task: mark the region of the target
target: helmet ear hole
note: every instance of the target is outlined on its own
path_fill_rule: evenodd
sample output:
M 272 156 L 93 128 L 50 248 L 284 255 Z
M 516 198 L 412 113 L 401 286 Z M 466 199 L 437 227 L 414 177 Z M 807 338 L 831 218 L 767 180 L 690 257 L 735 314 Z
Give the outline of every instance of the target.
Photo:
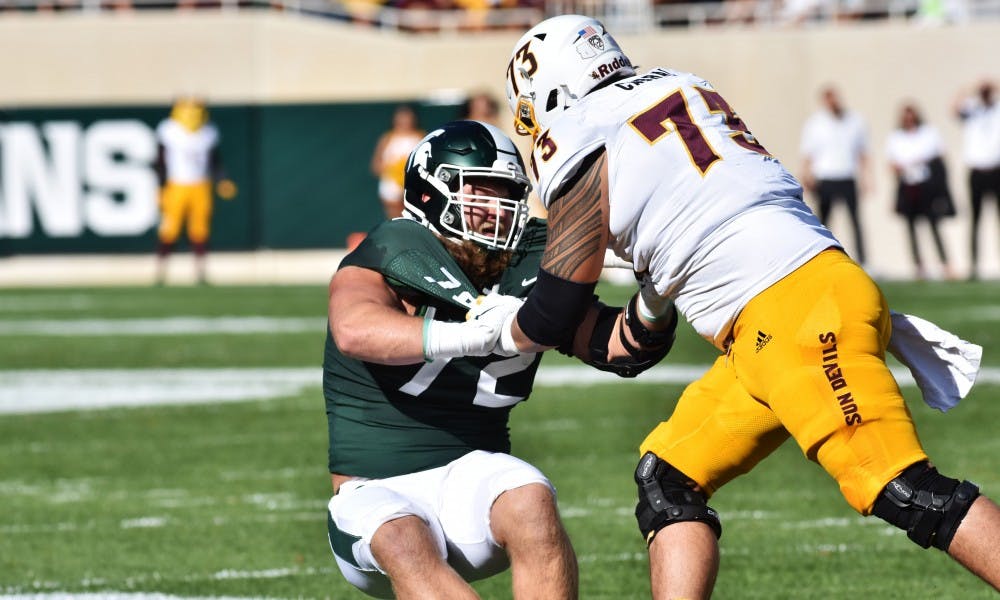
M 558 89 L 551 89 L 546 102 L 546 112 L 552 111 L 557 107 L 558 101 Z

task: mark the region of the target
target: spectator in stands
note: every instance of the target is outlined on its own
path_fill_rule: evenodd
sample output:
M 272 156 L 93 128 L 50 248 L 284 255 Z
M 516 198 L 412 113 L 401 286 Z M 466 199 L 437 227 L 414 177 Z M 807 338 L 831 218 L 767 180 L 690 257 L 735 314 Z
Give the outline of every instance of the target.
M 425 134 L 421 128 L 414 108 L 406 103 L 396 107 L 393 114 L 391 128 L 380 136 L 371 160 L 370 167 L 372 172 L 378 179 L 378 193 L 386 218 L 391 219 L 401 216 L 403 211 L 403 183 L 405 164 L 409 154 Z
M 499 111 L 499 103 L 489 92 L 477 92 L 470 95 L 463 104 L 461 108 L 459 118 L 481 121 L 499 127 L 498 119 Z
M 723 10 L 725 17 L 725 23 L 730 24 L 736 24 L 749 25 L 754 23 L 759 6 L 757 0 L 726 0 L 723 4 Z
M 503 23 L 496 18 L 495 9 L 509 9 L 518 7 L 518 0 L 452 0 L 456 9 L 464 11 L 462 29 L 469 31 L 478 31 L 488 29 L 497 29 Z
M 156 280 L 159 285 L 165 283 L 167 258 L 172 251 L 184 225 L 195 257 L 197 283 L 206 283 L 205 260 L 209 238 L 213 204 L 213 182 L 218 196 L 226 200 L 232 199 L 238 193 L 235 184 L 225 175 L 218 148 L 220 138 L 218 130 L 209 120 L 208 111 L 204 100 L 196 97 L 182 97 L 174 103 L 169 117 L 157 126 L 158 154 L 156 169 L 161 187 L 160 205 L 161 217 L 158 233 L 157 265 Z
M 834 4 L 831 0 L 784 0 L 780 3 L 781 9 L 781 19 L 784 24 L 791 25 L 800 25 L 812 19 L 832 13 Z
M 865 13 L 865 0 L 783 0 L 775 4 L 781 7 L 779 15 L 783 23 L 787 25 L 801 25 L 808 22 L 821 21 L 850 21 L 862 17 Z
M 379 21 L 379 13 L 388 3 L 384 0 L 345 0 L 340 4 L 347 12 L 350 17 L 350 21 L 356 25 L 376 25 Z
M 922 218 L 927 220 L 937 249 L 945 279 L 953 279 L 953 273 L 938 226 L 939 219 L 954 215 L 954 208 L 947 187 L 947 177 L 942 157 L 943 148 L 940 136 L 936 129 L 925 123 L 914 103 L 905 103 L 902 108 L 899 127 L 890 133 L 886 147 L 886 154 L 897 180 L 897 197 L 895 211 L 907 220 L 912 258 L 918 279 L 927 278 L 927 271 L 920 253 L 916 229 L 916 221 Z
M 475 120 L 487 123 L 503 129 L 506 123 L 501 124 L 499 117 L 499 103 L 493 95 L 485 91 L 480 91 L 470 95 L 463 104 L 459 113 L 459 118 Z M 607 279 L 631 284 L 634 279 L 632 272 L 619 269 L 608 269 L 605 273 Z M 546 213 L 535 190 L 531 190 L 528 202 L 532 216 L 544 218 Z M 515 140 L 515 144 L 519 143 L 523 138 Z M 525 150 L 530 152 L 530 144 Z
M 968 21 L 970 17 L 969 7 L 966 0 L 918 0 L 916 20 L 923 24 L 932 25 L 938 25 L 946 23 L 957 23 Z
M 955 101 L 954 112 L 963 123 L 964 151 L 964 162 L 967 167 L 971 209 L 971 265 L 970 278 L 978 278 L 978 241 L 979 225 L 984 197 L 991 193 L 1000 211 L 1000 104 L 996 99 L 994 82 L 983 80 L 972 93 L 962 93 Z
M 443 27 L 442 22 L 447 18 L 443 17 L 456 9 L 453 0 L 391 0 L 389 5 L 400 10 L 397 14 L 399 21 L 398 27 L 402 31 L 418 33 L 434 32 L 449 28 L 454 29 L 458 23 L 452 23 L 452 27 Z
M 841 201 L 847 209 L 853 226 L 855 257 L 861 265 L 866 265 L 866 254 L 858 207 L 859 193 L 864 194 L 867 189 L 867 161 L 868 146 L 866 124 L 860 115 L 845 108 L 837 89 L 832 86 L 825 86 L 820 93 L 822 107 L 806 121 L 801 138 L 801 152 L 804 159 L 802 179 L 805 188 L 816 196 L 818 203 L 818 217 L 828 227 L 832 206 Z

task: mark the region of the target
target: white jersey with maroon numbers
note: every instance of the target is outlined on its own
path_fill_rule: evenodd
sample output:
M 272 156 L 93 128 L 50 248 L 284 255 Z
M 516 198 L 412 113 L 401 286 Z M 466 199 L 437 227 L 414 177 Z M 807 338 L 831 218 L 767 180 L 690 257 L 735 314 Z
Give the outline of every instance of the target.
M 211 153 L 219 141 L 219 133 L 213 124 L 207 124 L 194 131 L 190 131 L 173 119 L 166 119 L 159 124 L 156 131 L 158 142 L 164 146 L 166 171 L 166 178 L 169 182 L 179 184 L 194 184 L 203 182 L 211 178 Z
M 609 167 L 611 249 L 639 272 L 647 271 L 659 293 L 671 298 L 698 333 L 722 349 L 738 313 L 749 300 L 824 249 L 841 245 L 802 201 L 802 186 L 754 137 L 724 99 L 707 82 L 692 74 L 657 68 L 590 93 L 561 114 L 534 141 L 530 164 L 543 202 L 547 208 L 587 156 L 604 147 Z

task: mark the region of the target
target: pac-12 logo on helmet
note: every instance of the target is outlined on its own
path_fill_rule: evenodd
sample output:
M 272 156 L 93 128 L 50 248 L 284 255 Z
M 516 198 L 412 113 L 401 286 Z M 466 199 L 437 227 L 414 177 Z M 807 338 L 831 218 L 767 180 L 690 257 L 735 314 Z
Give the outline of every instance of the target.
M 602 34 L 590 25 L 588 25 L 579 31 L 580 38 L 586 42 L 586 44 L 576 43 L 575 48 L 582 58 L 592 58 L 601 52 L 604 52 L 606 47 L 602 38 Z
M 635 70 L 614 39 L 599 21 L 589 17 L 578 15 L 562 15 L 543 21 L 525 33 L 515 45 L 507 69 L 506 93 L 518 133 L 535 135 L 548 127 L 555 116 L 611 77 L 635 75 Z
M 429 133 L 414 149 L 407 160 L 404 182 L 404 216 L 416 220 L 439 235 L 454 239 L 469 240 L 490 249 L 509 250 L 516 247 L 528 217 L 527 198 L 531 188 L 522 159 L 512 140 L 496 127 L 478 121 L 465 120 L 451 122 Z M 496 193 L 484 193 L 484 188 Z

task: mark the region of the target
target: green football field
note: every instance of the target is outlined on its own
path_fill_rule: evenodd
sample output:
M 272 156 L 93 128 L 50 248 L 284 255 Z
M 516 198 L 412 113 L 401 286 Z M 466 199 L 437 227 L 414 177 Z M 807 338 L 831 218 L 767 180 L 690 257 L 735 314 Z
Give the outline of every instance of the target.
M 320 384 L 325 321 L 325 286 L 0 290 L 0 597 L 59 598 L 83 596 L 109 598 L 223 597 L 364 599 L 341 579 L 327 546 L 325 516 L 330 484 L 326 468 L 326 422 Z M 542 468 L 558 487 L 560 508 L 579 557 L 582 599 L 648 598 L 646 553 L 632 516 L 635 494 L 632 476 L 639 442 L 657 422 L 667 417 L 684 384 L 709 366 L 715 351 L 685 326 L 670 357 L 637 380 L 608 380 L 556 353 L 544 358 L 533 398 L 512 411 L 513 452 Z M 937 550 L 920 550 L 901 532 L 874 518 L 859 518 L 841 498 L 835 484 L 790 442 L 748 475 L 723 488 L 711 501 L 723 520 L 722 564 L 715 597 L 725 599 L 873 598 L 946 599 L 996 598 L 996 594 Z M 929 409 L 904 377 L 901 381 L 927 450 L 944 473 L 973 480 L 994 497 L 1000 496 L 1000 361 L 993 350 L 1000 344 L 1000 283 L 885 283 L 883 287 L 894 309 L 921 315 L 986 348 L 980 382 L 958 408 L 946 414 Z M 484 598 L 509 598 L 509 574 L 475 584 Z M 628 290 L 603 286 L 606 297 L 622 301 Z

